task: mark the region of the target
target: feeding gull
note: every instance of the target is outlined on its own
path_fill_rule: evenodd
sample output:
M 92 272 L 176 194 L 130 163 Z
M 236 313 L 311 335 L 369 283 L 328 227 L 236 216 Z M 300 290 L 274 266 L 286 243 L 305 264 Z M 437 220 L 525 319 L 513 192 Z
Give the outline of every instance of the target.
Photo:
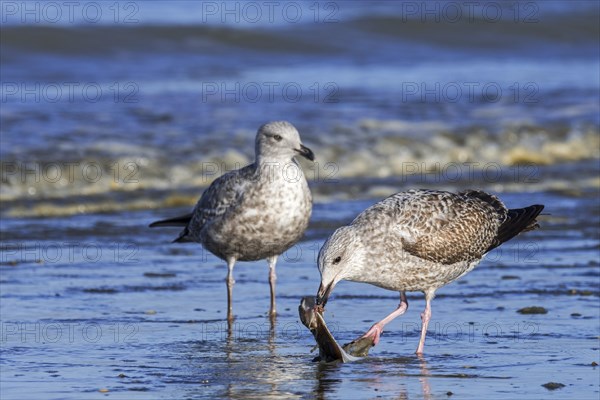
M 269 267 L 269 279 L 271 296 L 270 313 L 273 317 L 276 312 L 275 298 L 276 264 L 278 256 L 295 244 L 302 236 L 308 224 L 312 209 L 312 198 L 305 176 L 293 157 L 299 155 L 314 161 L 314 153 L 302 144 L 298 131 L 290 122 L 278 121 L 262 125 L 257 132 L 255 143 L 255 161 L 246 167 L 226 173 L 217 179 L 205 190 L 191 214 L 152 223 L 150 227 L 165 226 L 185 226 L 175 242 L 198 242 L 212 253 L 227 262 L 228 269 L 227 280 L 228 320 L 233 319 L 232 308 L 233 269 L 236 261 L 251 261 L 267 259 Z
M 420 339 L 416 353 L 422 355 L 428 324 L 431 317 L 431 302 L 437 289 L 459 278 L 472 270 L 488 252 L 522 232 L 538 228 L 536 218 L 543 209 L 543 205 L 534 205 L 519 209 L 509 209 L 496 197 L 481 191 L 470 190 L 456 194 L 444 191 L 422 190 L 412 190 L 405 192 L 397 193 L 377 203 L 359 214 L 351 224 L 337 229 L 328 239 L 320 251 L 318 259 L 321 281 L 317 297 L 317 305 L 324 306 L 335 285 L 342 280 L 369 283 L 382 288 L 400 292 L 400 303 L 397 309 L 382 320 L 373 325 L 363 338 L 370 337 L 377 343 L 385 325 L 405 312 L 408 307 L 405 291 L 421 291 L 425 294 L 426 306 L 421 316 L 422 324 Z

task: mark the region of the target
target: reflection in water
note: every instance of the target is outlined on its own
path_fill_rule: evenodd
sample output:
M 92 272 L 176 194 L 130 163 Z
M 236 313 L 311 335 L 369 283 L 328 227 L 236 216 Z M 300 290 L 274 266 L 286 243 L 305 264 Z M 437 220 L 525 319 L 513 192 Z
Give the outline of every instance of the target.
M 272 314 L 270 314 L 270 318 L 269 316 L 270 322 L 269 333 L 267 345 L 268 345 L 269 354 L 271 358 L 275 358 L 276 354 L 275 349 L 276 351 L 276 315 Z
M 430 373 L 425 359 L 421 356 L 419 357 L 381 358 L 369 357 L 351 364 L 344 364 L 339 362 L 325 363 L 314 363 L 314 377 L 315 381 L 313 394 L 319 399 L 325 399 L 332 395 L 338 395 L 359 390 L 363 392 L 366 388 L 376 394 L 394 393 L 394 397 L 398 399 L 410 399 L 407 382 L 413 377 L 419 377 L 421 398 L 428 400 L 432 398 L 429 379 Z M 361 386 L 354 389 L 353 384 Z
M 342 381 L 340 377 L 336 377 L 344 365 L 338 362 L 326 363 L 319 362 L 315 364 L 315 386 L 314 393 L 317 399 L 325 399 L 327 393 L 333 393 L 340 388 L 339 387 Z
M 191 347 L 186 349 L 191 364 L 185 380 L 193 386 L 185 389 L 186 395 L 209 394 L 213 397 L 242 398 L 261 398 L 270 396 L 285 397 L 292 396 L 299 380 L 304 380 L 303 376 L 312 365 L 308 363 L 306 357 L 288 357 L 285 353 L 289 348 L 289 343 L 298 337 L 290 334 L 290 330 L 286 331 L 284 326 L 277 326 L 275 318 L 270 318 L 264 325 L 253 323 L 230 323 L 222 325 L 222 338 L 214 337 L 207 341 L 194 342 Z M 206 382 L 205 386 L 195 385 L 199 382 Z
M 431 390 L 428 377 L 430 375 L 425 358 L 421 355 L 418 355 L 419 362 L 420 366 L 421 375 L 419 379 L 420 380 L 423 394 L 423 398 L 427 400 L 431 399 Z

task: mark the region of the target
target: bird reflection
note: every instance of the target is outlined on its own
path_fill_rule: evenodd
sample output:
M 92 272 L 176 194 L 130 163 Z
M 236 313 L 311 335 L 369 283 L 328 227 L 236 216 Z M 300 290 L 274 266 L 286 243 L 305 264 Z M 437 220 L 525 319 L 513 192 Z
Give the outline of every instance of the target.
M 339 372 L 341 371 L 343 364 L 339 362 L 326 363 L 322 362 L 317 362 L 315 370 L 315 383 L 316 383 L 314 391 L 317 399 L 326 399 L 328 394 L 335 393 L 342 381 Z
M 356 362 L 361 364 L 360 377 L 356 377 L 356 369 L 340 362 L 324 363 L 320 362 L 315 364 L 315 384 L 313 393 L 317 399 L 325 399 L 335 394 L 340 394 L 342 384 L 354 381 L 359 381 L 367 384 L 368 388 L 380 393 L 385 397 L 389 397 L 390 385 L 389 379 L 390 375 L 398 375 L 393 378 L 395 382 L 392 390 L 397 392 L 394 398 L 405 400 L 410 398 L 407 387 L 410 379 L 417 377 L 420 383 L 422 398 L 428 400 L 433 399 L 429 380 L 430 374 L 425 357 L 419 357 L 404 357 L 391 359 L 373 358 L 368 357 L 363 360 Z
M 423 398 L 427 400 L 431 399 L 431 390 L 429 382 L 429 378 L 430 373 L 427 367 L 427 363 L 425 359 L 422 355 L 418 355 L 417 357 L 419 361 L 421 375 L 420 375 L 419 379 L 421 383 Z

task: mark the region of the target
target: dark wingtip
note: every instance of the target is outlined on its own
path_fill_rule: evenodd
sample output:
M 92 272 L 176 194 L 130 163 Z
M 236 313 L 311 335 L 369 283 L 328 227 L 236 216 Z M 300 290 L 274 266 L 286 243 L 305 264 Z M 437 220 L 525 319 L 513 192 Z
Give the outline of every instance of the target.
M 188 214 L 186 215 L 185 215 L 173 218 L 162 220 L 152 222 L 149 226 L 150 228 L 154 227 L 171 226 L 187 226 L 190 221 L 192 217 L 192 214 Z
M 538 229 L 539 227 L 536 220 L 534 219 L 537 218 L 541 213 L 545 207 L 544 205 L 536 204 L 525 208 L 527 210 L 531 210 L 530 217 L 531 222 L 536 225 Z
M 526 232 L 540 228 L 540 225 L 538 224 L 536 219 L 544 208 L 544 205 L 537 204 L 519 209 L 512 209 L 508 210 L 507 218 L 503 224 L 500 227 L 496 238 L 487 251 L 488 251 L 513 238 L 519 234 L 519 233 Z

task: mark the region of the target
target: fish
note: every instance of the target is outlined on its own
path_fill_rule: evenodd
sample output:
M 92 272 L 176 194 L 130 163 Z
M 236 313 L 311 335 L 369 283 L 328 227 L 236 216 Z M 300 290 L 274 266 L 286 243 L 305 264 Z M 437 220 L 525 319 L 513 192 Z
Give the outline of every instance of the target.
M 363 337 L 341 346 L 338 343 L 329 330 L 323 317 L 324 309 L 316 304 L 316 297 L 312 296 L 306 296 L 302 298 L 299 307 L 299 314 L 301 322 L 310 330 L 316 340 L 319 351 L 319 355 L 312 360 L 328 363 L 333 362 L 340 362 L 345 363 L 357 361 L 367 356 L 370 349 L 375 345 L 372 337 Z

